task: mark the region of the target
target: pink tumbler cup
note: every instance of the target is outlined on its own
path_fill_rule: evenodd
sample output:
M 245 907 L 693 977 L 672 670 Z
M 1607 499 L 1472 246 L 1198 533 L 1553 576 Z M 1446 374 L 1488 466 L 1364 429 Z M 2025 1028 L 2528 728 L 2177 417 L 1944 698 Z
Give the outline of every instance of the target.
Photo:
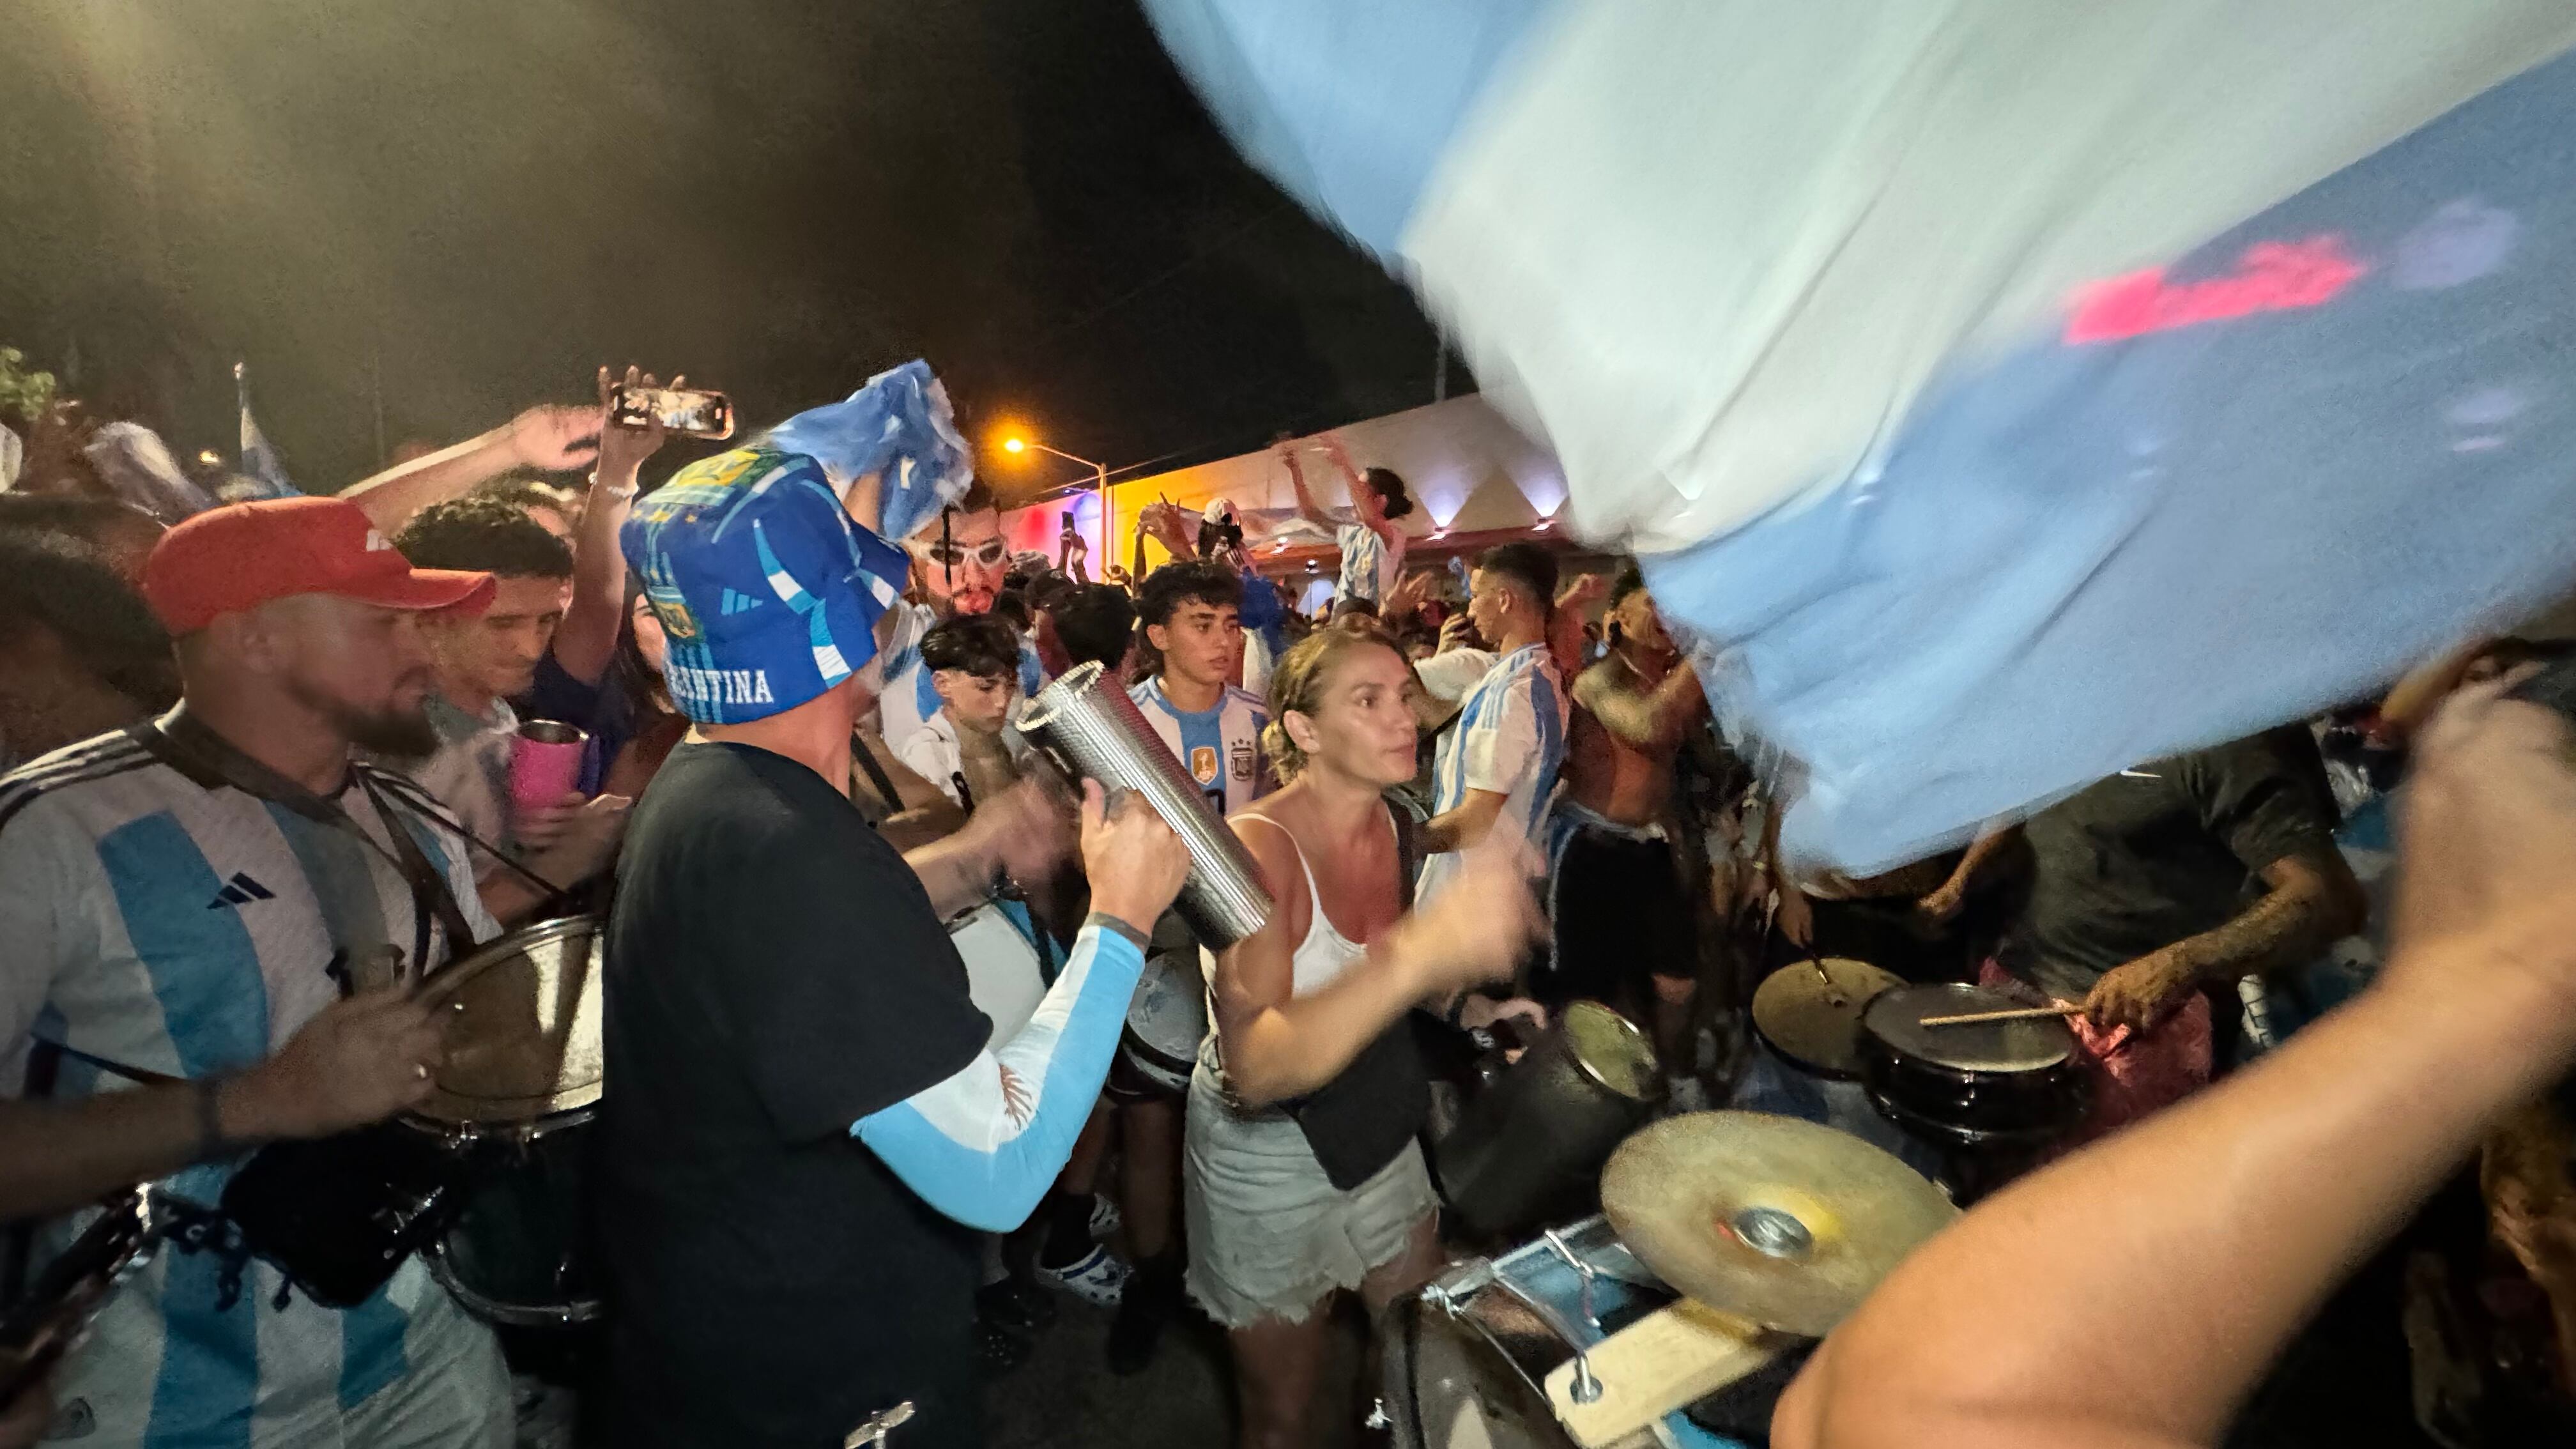
M 509 786 L 514 811 L 521 813 L 557 804 L 565 794 L 576 789 L 588 736 L 584 730 L 561 722 L 541 719 L 521 722 L 511 743 Z

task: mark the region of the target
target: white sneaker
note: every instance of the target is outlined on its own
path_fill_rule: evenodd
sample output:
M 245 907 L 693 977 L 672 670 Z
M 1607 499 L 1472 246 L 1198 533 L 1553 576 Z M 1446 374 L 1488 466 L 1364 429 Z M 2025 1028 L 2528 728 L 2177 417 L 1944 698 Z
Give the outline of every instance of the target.
M 1074 1264 L 1060 1269 L 1041 1264 L 1036 1267 L 1037 1276 L 1043 1281 L 1096 1306 L 1113 1308 L 1119 1303 L 1131 1269 L 1102 1247 L 1095 1245 Z

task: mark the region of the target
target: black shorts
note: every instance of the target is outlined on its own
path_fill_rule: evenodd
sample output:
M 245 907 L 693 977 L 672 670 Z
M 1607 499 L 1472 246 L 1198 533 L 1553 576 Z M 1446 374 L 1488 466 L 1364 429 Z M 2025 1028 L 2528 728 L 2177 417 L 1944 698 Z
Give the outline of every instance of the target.
M 1591 999 L 1633 1011 L 1650 1005 L 1651 977 L 1694 981 L 1700 971 L 1693 920 L 1670 842 L 1657 838 L 1637 838 L 1594 827 L 1584 827 L 1564 846 L 1550 887 L 1554 942 L 1553 965 L 1533 975 L 1532 993 L 1552 1007 L 1574 999 Z

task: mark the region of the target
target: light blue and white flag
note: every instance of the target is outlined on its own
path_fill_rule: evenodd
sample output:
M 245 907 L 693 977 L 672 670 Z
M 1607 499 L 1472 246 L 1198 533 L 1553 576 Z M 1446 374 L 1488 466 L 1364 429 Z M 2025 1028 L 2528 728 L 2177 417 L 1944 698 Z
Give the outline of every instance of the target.
M 1247 156 L 1412 284 L 1499 409 L 1554 449 L 1568 481 L 1570 531 L 1639 554 L 1660 608 L 1712 656 L 1703 674 L 1724 721 L 1802 763 L 1808 790 L 1785 823 L 1791 853 L 1870 870 L 1902 862 L 2136 762 L 2238 737 L 2371 690 L 2465 634 L 2536 610 L 2576 579 L 2576 169 L 2576 8 L 2551 0 L 2125 0 L 2037 7 L 2020 0 L 1637 0 L 1423 0 L 1391 6 L 1360 0 L 1145 0 L 1159 34 Z
M 245 364 L 237 361 L 233 369 L 236 382 L 239 423 L 239 474 L 265 486 L 271 498 L 291 498 L 299 495 L 288 477 L 276 452 L 255 420 L 247 393 Z

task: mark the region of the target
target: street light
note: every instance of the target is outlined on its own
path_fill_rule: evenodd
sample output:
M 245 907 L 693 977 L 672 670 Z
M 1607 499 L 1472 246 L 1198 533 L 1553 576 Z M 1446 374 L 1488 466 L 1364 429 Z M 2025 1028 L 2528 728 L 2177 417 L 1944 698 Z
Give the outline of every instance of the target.
M 1001 445 L 1004 451 L 1016 455 L 1032 450 L 1045 453 L 1093 470 L 1095 493 L 1100 513 L 1100 557 L 1105 563 L 1115 557 L 1112 546 L 1111 503 L 1108 488 L 1107 470 L 1104 464 L 1071 454 L 1017 434 L 1004 437 Z

